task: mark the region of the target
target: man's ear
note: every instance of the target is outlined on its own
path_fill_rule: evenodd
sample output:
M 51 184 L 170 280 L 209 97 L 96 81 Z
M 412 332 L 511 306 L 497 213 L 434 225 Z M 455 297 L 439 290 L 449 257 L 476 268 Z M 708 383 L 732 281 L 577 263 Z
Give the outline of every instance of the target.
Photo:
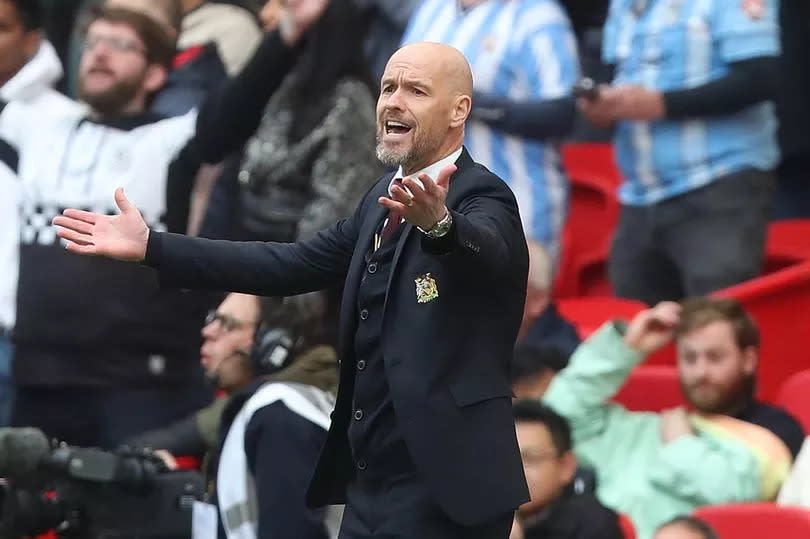
M 456 97 L 451 113 L 450 124 L 450 128 L 456 128 L 462 126 L 466 121 L 470 113 L 472 103 L 470 96 L 464 95 L 460 95 Z
M 756 372 L 758 364 L 758 349 L 753 346 L 749 346 L 743 350 L 743 369 L 746 374 L 750 375 L 754 375 Z
M 22 42 L 22 46 L 25 57 L 30 60 L 38 52 L 43 36 L 41 31 L 28 31 L 24 36 Z
M 144 79 L 143 86 L 146 94 L 150 95 L 156 92 L 162 88 L 166 82 L 168 74 L 167 68 L 159 64 L 152 64 L 147 67 L 146 75 Z
M 565 485 L 570 484 L 573 480 L 576 474 L 578 464 L 577 459 L 573 452 L 569 450 L 560 457 L 561 465 L 560 471 L 561 475 L 561 483 Z

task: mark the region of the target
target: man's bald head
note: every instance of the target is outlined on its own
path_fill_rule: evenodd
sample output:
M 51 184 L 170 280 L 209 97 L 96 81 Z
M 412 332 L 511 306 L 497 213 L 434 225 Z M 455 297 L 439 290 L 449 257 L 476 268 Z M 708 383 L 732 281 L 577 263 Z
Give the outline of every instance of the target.
M 424 42 L 404 46 L 392 55 L 387 65 L 381 81 L 381 92 L 377 108 L 377 155 L 385 165 L 401 165 L 406 174 L 412 173 L 445 157 L 462 145 L 464 134 L 464 125 L 470 112 L 473 81 L 469 64 L 461 52 L 448 45 Z
M 458 94 L 471 96 L 473 89 L 473 78 L 470 66 L 463 54 L 457 49 L 446 44 L 431 42 L 420 42 L 404 46 L 395 52 L 390 59 L 388 63 L 401 61 L 412 62 L 421 62 L 440 79 L 447 89 Z

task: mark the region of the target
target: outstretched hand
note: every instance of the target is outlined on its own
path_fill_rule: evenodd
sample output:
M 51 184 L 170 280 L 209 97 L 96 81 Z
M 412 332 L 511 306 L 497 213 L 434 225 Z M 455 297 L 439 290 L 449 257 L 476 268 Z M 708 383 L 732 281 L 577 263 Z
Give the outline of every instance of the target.
M 74 209 L 66 209 L 62 215 L 54 218 L 52 224 L 58 228 L 57 235 L 66 241 L 66 250 L 85 255 L 98 255 L 126 261 L 141 261 L 145 258 L 149 229 L 140 212 L 125 196 L 123 189 L 119 187 L 115 192 L 115 202 L 121 213 L 114 216 Z
M 457 167 L 452 164 L 444 167 L 440 172 L 436 181 L 423 173 L 418 176 L 418 181 L 411 178 L 404 179 L 401 186 L 395 184 L 391 189 L 391 198 L 381 196 L 378 200 L 380 204 L 402 216 L 407 222 L 424 230 L 429 230 L 446 216 L 448 210 L 445 205 L 450 179 Z

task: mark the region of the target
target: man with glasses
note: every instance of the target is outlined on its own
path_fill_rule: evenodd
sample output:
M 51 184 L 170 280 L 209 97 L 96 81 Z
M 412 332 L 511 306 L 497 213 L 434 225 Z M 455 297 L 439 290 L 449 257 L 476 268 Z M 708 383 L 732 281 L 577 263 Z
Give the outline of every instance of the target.
M 520 507 L 513 528 L 511 539 L 619 539 L 623 537 L 616 514 L 600 504 L 590 492 L 577 493 L 572 485 L 576 474 L 577 460 L 573 452 L 570 428 L 566 420 L 551 409 L 536 400 L 517 401 L 513 407 L 517 436 L 531 500 Z
M 20 269 L 13 377 L 18 389 L 11 423 L 39 427 L 48 434 L 72 444 L 111 447 L 132 435 L 176 420 L 205 404 L 211 398 L 198 369 L 199 322 L 210 303 L 202 295 L 161 290 L 149 269 L 74 256 L 62 249 L 49 221 L 65 207 L 76 206 L 109 214 L 116 213 L 110 191 L 122 185 L 144 210 L 144 217 L 158 230 L 186 231 L 190 187 L 184 167 L 218 161 L 252 133 L 269 98 L 295 60 L 298 40 L 325 8 L 326 0 L 303 0 L 290 9 L 280 31 L 269 34 L 245 69 L 197 110 L 176 118 L 162 119 L 147 112 L 151 97 L 163 86 L 175 51 L 175 43 L 162 26 L 145 14 L 118 7 L 99 8 L 88 27 L 79 69 L 79 94 L 87 108 L 57 116 L 16 101 L 0 104 L 0 137 L 18 155 L 20 184 Z

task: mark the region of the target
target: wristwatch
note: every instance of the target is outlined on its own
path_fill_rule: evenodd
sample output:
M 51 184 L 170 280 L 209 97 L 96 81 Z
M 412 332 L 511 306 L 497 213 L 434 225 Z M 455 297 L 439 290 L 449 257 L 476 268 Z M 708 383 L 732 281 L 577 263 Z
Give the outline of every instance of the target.
M 436 223 L 433 227 L 428 230 L 425 230 L 420 227 L 417 227 L 419 231 L 431 238 L 440 238 L 446 235 L 449 231 L 452 225 L 452 216 L 450 211 L 446 210 L 445 216 Z

